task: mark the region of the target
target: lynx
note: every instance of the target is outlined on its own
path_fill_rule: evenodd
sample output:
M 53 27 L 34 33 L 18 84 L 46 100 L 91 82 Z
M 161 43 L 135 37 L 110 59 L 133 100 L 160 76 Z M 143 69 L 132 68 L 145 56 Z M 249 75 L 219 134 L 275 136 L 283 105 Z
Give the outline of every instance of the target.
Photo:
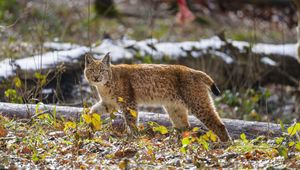
M 201 121 L 219 137 L 221 141 L 227 141 L 231 140 L 226 128 L 220 118 L 216 110 L 209 92 L 209 88 L 217 96 L 220 92 L 214 82 L 206 73 L 183 66 L 179 65 L 147 64 L 134 64 L 130 65 L 124 64 L 115 65 L 111 64 L 109 52 L 101 60 L 95 59 L 89 53 L 85 58 L 85 64 L 84 75 L 89 84 L 96 87 L 100 101 L 91 107 L 90 113 L 109 113 L 115 110 L 121 110 L 124 116 L 127 126 L 131 132 L 136 132 L 137 116 L 133 115 L 131 111 L 136 110 L 138 105 L 162 105 L 169 115 L 171 121 L 174 126 L 179 129 L 189 128 L 188 113 L 190 112 Z

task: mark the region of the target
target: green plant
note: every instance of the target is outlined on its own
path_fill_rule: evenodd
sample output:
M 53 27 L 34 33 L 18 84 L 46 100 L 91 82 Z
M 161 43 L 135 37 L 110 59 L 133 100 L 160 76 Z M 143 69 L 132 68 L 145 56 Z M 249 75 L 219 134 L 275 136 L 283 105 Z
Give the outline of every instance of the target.
M 233 108 L 233 109 L 232 113 L 228 113 L 226 114 L 230 114 L 226 116 L 247 120 L 254 120 L 258 121 L 261 120 L 261 116 L 260 112 L 264 111 L 260 109 L 260 105 L 267 100 L 270 96 L 271 95 L 269 90 L 258 90 L 248 89 L 244 92 L 232 92 L 229 90 L 224 91 L 221 97 L 216 98 L 216 105 L 225 104 L 231 108 Z
M 10 20 L 15 19 L 18 13 L 19 13 L 20 7 L 20 6 L 16 0 L 1 0 L 0 3 L 0 19 L 3 20 Z
M 4 93 L 4 94 L 7 99 L 7 101 L 14 103 L 23 103 L 22 97 L 19 95 L 15 89 L 7 89 Z

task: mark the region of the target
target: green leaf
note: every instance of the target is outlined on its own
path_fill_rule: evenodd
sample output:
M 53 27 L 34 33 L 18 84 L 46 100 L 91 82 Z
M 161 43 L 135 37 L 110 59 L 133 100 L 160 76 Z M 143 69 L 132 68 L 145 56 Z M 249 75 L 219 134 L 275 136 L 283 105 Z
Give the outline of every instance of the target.
M 295 147 L 299 152 L 300 150 L 300 142 L 297 142 L 295 146 Z
M 283 133 L 285 130 L 285 128 L 283 123 L 280 119 L 280 126 Z
M 288 128 L 288 130 L 287 130 L 289 135 L 291 136 L 295 135 L 299 130 L 300 132 L 300 123 L 297 123 L 293 125 Z
M 248 143 L 250 141 L 248 141 L 246 136 L 243 132 L 240 136 L 240 137 L 244 143 Z
M 32 159 L 33 163 L 34 162 L 40 161 L 38 160 L 40 159 L 36 152 L 34 152 L 31 159 Z
M 186 153 L 186 147 L 181 147 L 180 150 L 182 153 Z
M 40 81 L 40 85 L 42 86 L 46 84 L 47 76 L 46 75 L 42 75 L 42 74 L 37 72 L 34 74 L 35 78 L 36 78 Z
M 282 143 L 284 139 L 283 137 L 279 137 L 278 139 L 277 137 L 275 141 L 277 145 L 278 143 L 278 145 Z
M 296 142 L 292 141 L 290 142 L 289 142 L 288 146 L 291 147 L 295 145 L 295 143 Z
M 199 144 L 201 144 L 204 149 L 207 150 L 209 149 L 209 145 L 206 138 L 205 140 L 204 137 L 206 135 L 202 136 L 197 140 Z
M 288 151 L 287 147 L 283 146 L 282 146 L 278 148 L 279 155 L 284 157 L 286 160 L 288 157 Z
M 168 133 L 168 129 L 164 126 L 158 125 L 160 126 L 154 127 L 153 128 L 154 133 L 155 132 L 159 132 L 159 133 L 163 134 L 163 135 Z
M 182 146 L 184 147 L 188 146 L 191 142 L 192 141 L 190 137 L 186 137 L 182 139 Z

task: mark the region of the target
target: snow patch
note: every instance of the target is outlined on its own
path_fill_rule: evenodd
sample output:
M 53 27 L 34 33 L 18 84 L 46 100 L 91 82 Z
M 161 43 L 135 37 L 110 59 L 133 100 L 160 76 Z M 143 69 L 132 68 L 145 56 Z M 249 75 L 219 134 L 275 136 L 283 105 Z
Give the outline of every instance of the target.
M 109 39 L 104 39 L 106 40 L 103 40 L 102 44 L 92 49 L 92 52 L 101 54 L 105 54 L 109 52 L 112 57 L 112 61 L 116 61 L 120 59 L 124 58 L 128 59 L 133 57 L 133 54 L 131 53 L 122 46 L 119 45 L 121 44 L 118 44 Z
M 268 65 L 273 66 L 277 66 L 277 63 L 273 60 L 268 57 L 263 57 L 262 59 L 261 57 L 261 62 Z
M 250 47 L 250 43 L 244 41 L 240 41 L 230 40 L 229 41 L 233 46 L 237 48 L 241 51 L 244 51 L 246 49 L 244 48 Z
M 253 46 L 252 51 L 255 53 L 261 53 L 269 55 L 272 54 L 283 55 L 292 57 L 296 59 L 296 44 L 266 44 L 258 43 Z
M 230 56 L 222 52 L 219 51 L 215 51 L 212 53 L 219 57 L 228 64 L 232 64 L 234 61 L 234 59 Z
M 42 55 L 38 55 L 30 57 L 15 60 L 14 62 L 10 63 L 8 58 L 0 62 L 0 77 L 8 77 L 13 75 L 14 67 L 13 65 L 16 65 L 20 67 L 20 69 L 27 71 L 30 70 L 36 70 L 41 68 L 46 69 L 57 64 L 57 63 L 68 62 L 74 63 L 78 61 L 79 57 L 83 55 L 88 52 L 89 49 L 85 47 L 81 47 L 70 50 L 60 51 L 48 52 Z
M 66 43 L 54 42 L 45 42 L 44 45 L 44 47 L 52 50 L 68 50 L 80 47 L 79 45 L 70 43 Z

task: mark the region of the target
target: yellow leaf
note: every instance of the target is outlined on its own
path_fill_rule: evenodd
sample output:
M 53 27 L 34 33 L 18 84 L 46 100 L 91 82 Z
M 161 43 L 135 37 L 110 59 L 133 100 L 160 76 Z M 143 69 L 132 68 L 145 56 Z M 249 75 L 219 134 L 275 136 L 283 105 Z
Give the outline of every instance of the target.
M 118 102 L 124 102 L 124 99 L 121 97 L 119 97 L 117 98 Z
M 43 115 L 39 115 L 38 118 L 43 120 L 47 119 L 51 119 L 50 118 L 49 114 L 41 114 Z
M 120 161 L 118 165 L 121 170 L 123 170 L 128 169 L 128 165 L 129 161 L 128 159 L 123 159 L 125 160 Z
M 85 119 L 84 120 L 87 124 L 91 123 L 91 115 L 89 114 L 84 114 L 81 116 Z
M 240 136 L 240 137 L 244 143 L 248 143 L 250 141 L 248 141 L 246 136 L 243 132 Z
M 94 113 L 94 114 L 91 115 L 92 119 L 94 119 L 99 122 L 101 121 L 101 118 L 99 114 Z
M 70 128 L 74 129 L 75 127 L 76 129 L 76 123 L 69 121 L 65 123 L 65 127 L 64 130 L 66 130 Z
M 15 77 L 13 80 L 14 83 L 17 88 L 20 88 L 22 85 L 22 83 L 20 79 L 21 78 Z
M 92 114 L 91 118 L 91 122 L 95 130 L 100 130 L 101 128 L 101 118 L 99 114 Z
M 158 127 L 153 127 L 153 131 L 155 131 L 156 133 L 156 131 L 162 134 L 163 135 L 168 133 L 168 129 L 164 126 L 156 126 Z
M 295 147 L 299 152 L 300 150 L 300 142 L 297 142 L 295 146 Z
M 191 130 L 194 132 L 198 132 L 199 130 L 199 128 L 197 127 L 195 127 Z
M 88 168 L 84 165 L 80 165 L 80 169 L 85 169 Z
M 201 136 L 205 141 L 209 141 L 209 137 L 207 133 L 205 134 L 202 136 Z
M 217 137 L 211 130 L 207 132 L 208 134 L 209 139 L 213 142 L 216 142 L 217 138 Z
M 295 143 L 296 142 L 292 141 L 288 143 L 289 147 L 291 147 L 295 145 Z
M 298 132 L 296 131 L 300 131 L 300 123 L 297 123 L 289 127 L 287 131 L 288 131 L 289 135 L 293 136 L 294 135 Z
M 83 112 L 84 114 L 88 114 L 90 112 L 90 108 L 84 108 Z
M 129 108 L 127 109 L 129 110 L 131 115 L 136 118 L 137 116 L 137 112 L 136 111 Z

